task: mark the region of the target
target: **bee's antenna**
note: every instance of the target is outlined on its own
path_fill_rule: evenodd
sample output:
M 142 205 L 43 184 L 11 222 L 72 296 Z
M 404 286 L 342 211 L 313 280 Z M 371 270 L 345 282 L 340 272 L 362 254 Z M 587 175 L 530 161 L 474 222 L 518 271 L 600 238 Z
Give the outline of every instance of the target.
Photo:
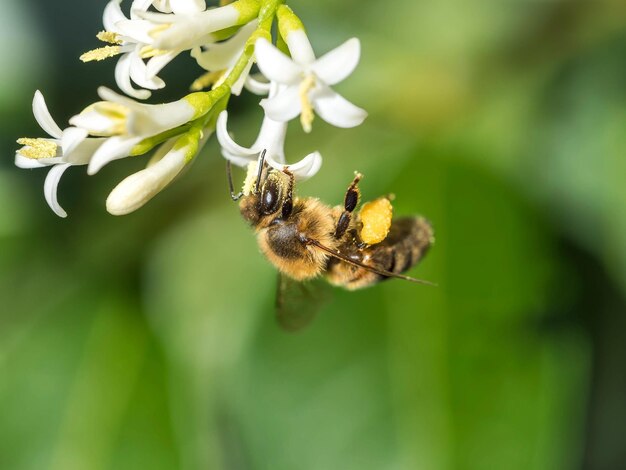
M 234 186 L 232 176 L 231 165 L 231 161 L 227 160 L 226 164 L 226 168 L 228 180 L 229 185 L 230 193 L 232 200 L 236 202 L 237 201 L 243 196 L 243 191 L 242 191 L 237 194 L 234 191 Z
M 265 160 L 266 150 L 264 149 L 261 154 L 259 160 L 257 177 L 255 185 L 254 192 L 255 194 L 258 193 L 261 179 L 264 167 Z

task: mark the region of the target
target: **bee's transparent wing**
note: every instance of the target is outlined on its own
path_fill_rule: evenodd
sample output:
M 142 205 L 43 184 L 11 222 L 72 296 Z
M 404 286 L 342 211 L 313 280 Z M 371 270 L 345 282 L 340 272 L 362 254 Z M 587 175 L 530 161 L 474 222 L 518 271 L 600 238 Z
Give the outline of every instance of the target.
M 306 327 L 313 319 L 322 306 L 331 299 L 332 292 L 332 288 L 327 282 L 320 278 L 304 282 L 296 281 L 286 276 L 279 274 L 278 276 L 276 302 L 276 308 L 277 320 L 280 326 L 287 331 L 294 332 Z

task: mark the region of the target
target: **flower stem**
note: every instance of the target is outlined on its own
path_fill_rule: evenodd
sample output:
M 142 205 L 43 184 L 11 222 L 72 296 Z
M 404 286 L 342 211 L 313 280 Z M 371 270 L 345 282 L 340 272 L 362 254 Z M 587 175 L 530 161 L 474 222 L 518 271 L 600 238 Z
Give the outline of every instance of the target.
M 259 25 L 256 31 L 252 34 L 245 47 L 244 50 L 226 79 L 222 82 L 231 88 L 237 81 L 246 68 L 254 53 L 254 44 L 261 36 L 271 40 L 271 28 L 278 8 L 285 0 L 264 0 L 260 8 L 258 16 Z

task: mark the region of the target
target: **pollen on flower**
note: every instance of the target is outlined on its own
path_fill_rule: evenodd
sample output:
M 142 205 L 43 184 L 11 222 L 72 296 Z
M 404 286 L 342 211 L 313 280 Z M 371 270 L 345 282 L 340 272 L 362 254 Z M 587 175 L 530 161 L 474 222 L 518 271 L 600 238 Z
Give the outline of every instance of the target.
M 16 143 L 25 146 L 18 152 L 24 157 L 32 159 L 40 159 L 53 158 L 57 156 L 57 151 L 58 145 L 54 142 L 46 139 L 36 138 L 19 138 Z
M 118 45 L 111 46 L 107 46 L 89 51 L 85 53 L 80 56 L 80 60 L 83 62 L 97 61 L 101 61 L 111 57 L 113 57 L 121 53 L 121 47 Z
M 243 186 L 242 190 L 244 195 L 249 195 L 252 191 L 257 179 L 258 167 L 258 161 L 251 161 L 248 166 L 246 177 Z
M 117 33 L 108 31 L 100 31 L 96 36 L 100 41 L 116 45 L 121 45 L 123 41 L 122 41 Z
M 191 84 L 190 89 L 192 91 L 200 91 L 209 88 L 213 85 L 218 85 L 224 78 L 224 74 L 225 70 L 221 70 L 219 71 L 207 72 L 199 77 Z
M 312 75 L 307 75 L 300 85 L 299 94 L 302 109 L 300 119 L 303 129 L 306 133 L 310 133 L 312 129 L 312 125 L 314 118 L 314 114 L 313 109 L 309 95 L 310 91 L 315 87 L 315 77 Z

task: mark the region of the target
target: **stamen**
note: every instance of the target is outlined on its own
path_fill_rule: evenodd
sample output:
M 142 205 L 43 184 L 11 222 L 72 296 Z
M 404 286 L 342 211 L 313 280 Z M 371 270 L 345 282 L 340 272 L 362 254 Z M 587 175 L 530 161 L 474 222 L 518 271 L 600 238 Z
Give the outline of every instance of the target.
M 142 47 L 140 51 L 140 56 L 145 59 L 147 58 L 151 58 L 156 56 L 165 54 L 169 51 L 160 49 L 156 49 L 149 45 L 145 45 L 147 46 Z
M 122 41 L 117 33 L 108 31 L 101 31 L 96 36 L 100 41 L 116 45 L 121 45 L 123 41 Z
M 219 70 L 221 71 L 208 72 L 202 75 L 193 82 L 190 87 L 190 91 L 201 91 L 204 89 L 210 88 L 213 84 L 217 85 L 224 77 L 225 70 Z
M 113 57 L 121 53 L 121 47 L 117 45 L 113 46 L 107 46 L 89 51 L 85 53 L 80 56 L 80 60 L 84 62 L 96 61 L 100 61 L 108 58 Z
M 315 77 L 312 75 L 307 75 L 300 85 L 299 93 L 302 110 L 300 117 L 301 124 L 305 132 L 307 133 L 311 132 L 314 115 L 313 108 L 310 100 L 309 93 L 315 86 Z
M 57 156 L 58 145 L 51 140 L 39 138 L 19 138 L 16 143 L 25 146 L 18 152 L 25 157 L 36 160 L 39 159 L 53 158 Z

